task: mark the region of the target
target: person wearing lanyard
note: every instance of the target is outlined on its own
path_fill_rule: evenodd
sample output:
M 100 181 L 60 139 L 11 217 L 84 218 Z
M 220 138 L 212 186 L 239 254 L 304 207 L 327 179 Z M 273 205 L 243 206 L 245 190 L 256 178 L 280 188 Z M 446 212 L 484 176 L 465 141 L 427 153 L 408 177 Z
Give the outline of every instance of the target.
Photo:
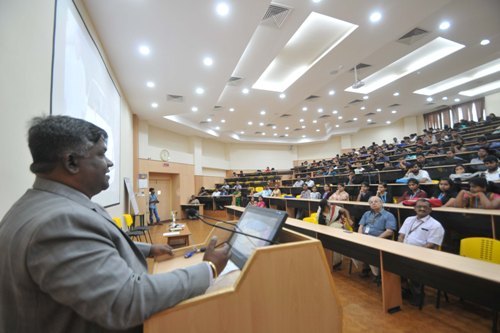
M 431 205 L 426 199 L 419 199 L 416 203 L 415 208 L 416 216 L 406 218 L 399 232 L 398 241 L 406 244 L 423 247 L 431 249 L 436 249 L 441 246 L 444 236 L 444 229 L 440 222 L 439 222 L 430 216 L 432 209 Z M 407 280 L 407 286 L 409 287 L 403 289 L 403 295 L 410 297 L 410 304 L 418 306 L 422 297 L 422 284 L 417 281 L 411 280 Z
M 394 232 L 397 228 L 396 220 L 393 214 L 383 209 L 383 203 L 380 197 L 376 196 L 372 196 L 368 201 L 371 210 L 364 213 L 359 223 L 358 233 L 383 238 L 391 238 Z M 374 280 L 378 285 L 380 282 L 380 271 L 378 267 L 368 265 L 363 263 L 363 268 L 360 277 L 369 277 L 370 269 L 374 276 Z M 354 261 L 356 265 L 361 262 L 356 260 Z
M 383 203 L 393 203 L 393 197 L 388 191 L 387 187 L 388 187 L 386 182 L 383 182 L 378 185 L 378 186 L 376 195 L 382 199 Z
M 419 188 L 419 182 L 418 180 L 414 178 L 410 178 L 407 183 L 409 190 L 404 192 L 402 196 L 400 197 L 398 202 L 400 203 L 405 200 L 410 200 L 414 199 L 427 198 L 427 193 L 423 190 Z

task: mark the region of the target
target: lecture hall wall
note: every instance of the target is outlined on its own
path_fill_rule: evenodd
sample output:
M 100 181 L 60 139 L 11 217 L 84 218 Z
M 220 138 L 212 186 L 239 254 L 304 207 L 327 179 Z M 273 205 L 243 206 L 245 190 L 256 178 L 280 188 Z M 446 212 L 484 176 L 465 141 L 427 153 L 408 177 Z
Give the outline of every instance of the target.
M 29 170 L 31 159 L 26 141 L 28 122 L 32 117 L 47 114 L 50 110 L 50 88 L 53 26 L 55 0 L 0 1 L 0 44 L 2 48 L 0 55 L 0 123 L 2 123 L 0 153 L 3 159 L 0 165 L 1 184 L 0 189 L 0 219 L 8 209 L 32 184 L 34 177 Z M 373 141 L 390 140 L 395 136 L 399 137 L 423 129 L 423 116 L 416 116 L 403 119 L 388 126 L 364 129 L 356 133 L 331 138 L 327 141 L 303 145 L 273 145 L 228 143 L 197 137 L 188 137 L 160 129 L 139 120 L 138 132 L 138 149 L 139 159 L 159 161 L 159 152 L 164 148 L 169 148 L 172 163 L 190 165 L 196 181 L 188 183 L 190 188 L 179 192 L 181 198 L 195 190 L 196 184 L 209 184 L 223 178 L 228 170 L 241 170 L 261 169 L 268 166 L 280 169 L 290 168 L 295 160 L 316 159 L 334 155 L 344 149 L 369 144 Z M 122 98 L 122 150 L 121 177 L 129 177 L 133 180 L 133 129 L 132 112 L 120 91 Z M 486 106 L 488 111 L 500 115 L 500 93 L 486 97 Z M 129 210 L 125 202 L 126 196 L 122 187 L 120 205 L 108 208 L 109 213 L 113 216 Z

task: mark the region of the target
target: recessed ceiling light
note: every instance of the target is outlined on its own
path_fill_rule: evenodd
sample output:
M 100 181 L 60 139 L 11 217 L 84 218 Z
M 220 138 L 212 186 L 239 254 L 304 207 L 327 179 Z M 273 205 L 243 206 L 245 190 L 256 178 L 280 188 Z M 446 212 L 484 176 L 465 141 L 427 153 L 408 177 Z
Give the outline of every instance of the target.
M 378 71 L 363 79 L 364 84 L 361 88 L 357 85 L 347 87 L 345 91 L 362 94 L 368 94 L 402 78 L 454 53 L 466 46 L 441 37 L 438 37 L 433 40 L 410 53 L 409 53 Z
M 234 112 L 236 110 L 234 108 L 230 108 L 229 110 L 230 112 Z
M 287 133 L 286 132 L 285 137 L 288 137 L 290 135 Z
M 363 106 L 359 109 L 361 110 L 365 110 L 366 108 L 367 107 Z
M 370 96 L 366 95 L 364 96 L 363 97 L 364 101 L 365 100 L 369 99 L 369 97 Z
M 442 100 L 446 101 L 447 99 L 448 101 L 448 97 L 444 96 L 443 98 L 442 96 Z
M 500 88 L 500 81 L 496 81 L 475 88 L 464 91 L 460 91 L 459 94 L 461 95 L 470 97 L 482 94 Z
M 262 132 L 262 135 L 265 136 L 267 134 L 264 132 Z
M 460 99 L 459 98 L 455 98 L 454 101 L 455 102 L 460 102 Z
M 335 95 L 335 90 L 330 90 L 329 93 L 330 96 Z
M 240 131 L 240 135 L 241 133 L 242 135 L 246 133 L 244 131 Z
M 317 112 L 318 110 L 318 113 L 323 113 L 323 108 L 318 108 Z
M 222 3 L 217 4 L 216 9 L 216 11 L 219 16 L 223 16 L 223 17 L 228 15 L 229 11 L 229 6 L 224 2 L 220 2 Z
M 261 110 L 260 113 L 261 115 L 265 115 L 266 113 L 266 111 L 265 110 Z
M 159 103 L 153 102 L 151 105 L 152 108 L 158 108 L 159 105 L 157 104 Z
M 194 106 L 190 109 L 194 112 L 197 112 L 198 111 L 198 107 Z
M 286 94 L 282 93 L 279 95 L 280 99 L 282 99 L 286 98 Z
M 264 126 L 264 124 L 265 123 L 261 122 L 260 121 L 259 126 Z
M 320 132 L 320 129 L 316 129 L 316 132 Z
M 279 92 L 283 92 L 289 87 L 353 32 L 358 26 L 349 22 L 344 21 L 322 14 L 312 11 L 307 17 L 286 44 L 268 66 L 253 85 L 252 88 L 256 89 Z
M 369 18 L 372 23 L 376 23 L 376 22 L 380 21 L 380 20 L 382 16 L 380 12 L 376 11 L 371 14 Z
M 155 86 L 155 83 L 151 81 L 149 81 L 146 83 L 147 87 L 152 88 L 156 87 Z
M 207 122 L 212 122 L 212 119 L 211 118 L 207 118 Z
M 139 52 L 143 55 L 149 55 L 150 53 L 150 48 L 147 46 L 144 45 L 139 47 Z
M 399 96 L 399 92 L 395 92 L 394 91 L 393 96 L 397 96 L 395 97 Z
M 338 112 L 338 110 L 333 110 L 332 112 L 333 114 L 337 114 Z
M 359 119 L 355 117 L 354 116 L 353 121 L 357 121 Z
M 242 93 L 244 94 L 248 94 L 249 93 L 249 89 L 248 88 L 244 88 L 243 90 L 242 88 Z
M 381 108 L 377 108 L 376 110 L 377 112 L 381 112 L 383 110 Z
M 392 110 L 391 113 L 394 114 L 398 112 L 396 110 Z
M 338 116 L 339 121 L 340 120 L 344 118 L 342 116 Z
M 302 138 L 306 138 L 306 135 L 302 135 Z
M 391 124 L 391 121 L 388 120 L 387 122 L 386 120 L 386 124 Z
M 418 90 L 414 91 L 414 93 L 419 94 L 430 96 L 453 88 L 478 79 L 498 72 L 500 71 L 500 58 L 492 61 L 485 64 L 479 66 L 467 71 L 444 80 L 434 84 Z
M 317 120 L 315 120 L 311 121 L 315 124 L 317 123 Z
M 433 98 L 431 97 L 427 97 L 426 101 L 427 99 L 427 102 L 432 102 L 433 100 Z
M 339 127 L 338 123 L 337 125 L 335 125 L 336 128 L 340 128 Z
M 485 46 L 489 44 L 490 44 L 490 40 L 486 39 L 482 39 L 484 40 L 481 40 L 480 45 Z
M 199 87 L 195 89 L 196 93 L 200 95 L 204 93 L 205 91 L 203 88 Z
M 278 127 L 274 125 L 273 127 L 272 125 L 272 129 L 276 129 Z
M 212 66 L 213 64 L 213 59 L 210 57 L 205 57 L 203 60 L 203 64 L 206 66 Z
M 309 109 L 306 107 L 304 107 L 303 106 L 302 111 L 306 111 Z
M 220 130 L 220 127 L 218 126 L 215 127 L 216 130 Z
M 286 128 L 285 126 L 285 130 L 289 130 L 289 129 L 288 125 Z
M 225 123 L 227 121 L 225 119 L 221 119 L 221 123 Z
M 367 122 L 372 122 L 372 119 L 367 119 Z
M 277 136 L 278 134 L 277 133 L 273 133 L 273 136 Z
M 254 122 L 250 121 L 246 124 L 251 125 L 253 125 L 253 123 Z
M 312 0 L 313 3 L 318 3 L 322 1 L 323 0 Z
M 303 120 L 302 118 L 298 121 L 302 123 L 303 121 L 304 123 L 304 118 Z
M 301 128 L 304 129 L 307 127 L 304 125 L 302 125 Z
M 450 23 L 448 21 L 444 21 L 440 23 L 439 28 L 441 30 L 446 30 L 450 27 Z

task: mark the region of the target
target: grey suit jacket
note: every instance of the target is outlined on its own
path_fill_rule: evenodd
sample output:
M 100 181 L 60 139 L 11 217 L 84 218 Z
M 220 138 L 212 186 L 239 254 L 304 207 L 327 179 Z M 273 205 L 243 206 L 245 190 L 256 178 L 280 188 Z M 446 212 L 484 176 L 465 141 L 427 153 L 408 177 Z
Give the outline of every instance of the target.
M 62 332 L 112 332 L 119 331 L 130 332 L 141 331 L 143 321 L 150 316 L 183 300 L 203 293 L 209 286 L 210 272 L 204 263 L 168 273 L 156 275 L 148 275 L 144 254 L 149 252 L 149 245 L 143 244 L 138 247 L 116 226 L 103 208 L 92 202 L 82 193 L 60 183 L 37 178 L 32 189 L 28 190 L 6 214 L 0 225 L 0 332 Z

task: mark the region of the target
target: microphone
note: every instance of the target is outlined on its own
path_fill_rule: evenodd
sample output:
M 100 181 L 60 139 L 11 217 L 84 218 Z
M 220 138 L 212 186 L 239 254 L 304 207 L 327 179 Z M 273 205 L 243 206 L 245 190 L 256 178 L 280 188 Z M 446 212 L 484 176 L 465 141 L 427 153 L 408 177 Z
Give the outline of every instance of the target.
M 260 237 L 250 234 L 243 232 L 240 227 L 239 228 L 236 224 L 230 223 L 226 221 L 202 215 L 198 212 L 194 215 L 197 217 L 204 223 L 210 226 L 234 233 L 243 235 L 244 236 L 254 238 L 263 241 L 265 241 L 271 244 L 279 244 L 279 242 L 274 241 Z M 231 229 L 220 226 L 209 222 L 205 220 L 205 218 L 220 222 L 231 225 L 231 226 L 235 228 L 235 229 Z M 240 229 L 238 230 L 234 230 L 236 229 Z

